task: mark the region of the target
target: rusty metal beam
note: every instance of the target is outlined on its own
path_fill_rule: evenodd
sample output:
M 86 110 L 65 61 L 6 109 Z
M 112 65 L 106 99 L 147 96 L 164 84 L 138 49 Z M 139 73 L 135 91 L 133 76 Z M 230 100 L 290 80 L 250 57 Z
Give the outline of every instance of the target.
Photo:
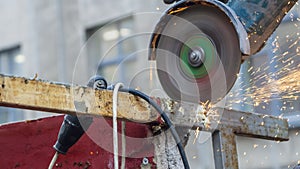
M 0 75 L 0 106 L 12 107 L 19 108 L 65 114 L 73 114 L 78 113 L 83 114 L 98 115 L 106 117 L 112 117 L 112 91 L 96 91 L 90 88 L 83 86 L 74 86 L 66 84 L 56 83 L 46 81 L 30 79 L 19 77 Z M 130 94 L 124 93 L 119 93 L 119 106 L 118 117 L 124 119 L 140 122 L 151 122 L 156 120 L 158 116 L 156 112 L 151 111 L 150 106 L 143 100 Z
M 215 163 L 215 168 L 218 169 L 223 169 L 227 168 L 234 169 L 238 169 L 238 157 L 236 143 L 236 138 L 234 134 L 230 131 L 232 129 L 228 128 L 227 131 L 216 131 L 212 133 L 213 146 L 213 150 Z
M 183 102 L 181 103 L 177 102 L 167 99 L 156 98 L 156 102 L 160 104 L 163 110 L 168 113 L 171 120 L 175 124 L 186 127 L 195 128 L 205 131 L 213 132 L 217 130 L 224 131 L 228 129 L 228 128 L 232 129 L 231 133 L 238 135 L 243 136 L 266 139 L 270 140 L 283 141 L 288 140 L 288 123 L 286 119 L 281 118 L 273 116 L 239 111 L 234 110 L 230 110 L 223 108 L 212 108 L 210 111 L 214 113 L 204 112 L 203 113 L 203 109 L 199 106 L 192 103 Z
M 231 132 L 237 135 L 249 137 L 258 138 L 277 141 L 288 141 L 288 123 L 286 119 L 280 118 L 273 116 L 244 112 L 232 110 L 224 109 L 223 112 L 222 117 L 219 124 L 217 129 L 222 131 L 226 131 L 226 129 L 231 128 L 232 130 Z

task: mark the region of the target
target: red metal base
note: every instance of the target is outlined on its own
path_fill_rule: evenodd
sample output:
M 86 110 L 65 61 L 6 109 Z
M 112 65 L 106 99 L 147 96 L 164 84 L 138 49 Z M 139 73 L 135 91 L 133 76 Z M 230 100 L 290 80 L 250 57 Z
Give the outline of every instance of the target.
M 0 126 L 0 163 L 1 169 L 10 169 L 14 168 L 31 169 L 38 169 L 47 168 L 55 152 L 52 147 L 55 143 L 60 126 L 63 120 L 63 115 L 26 122 L 21 122 Z M 93 123 L 87 132 L 94 136 L 93 138 L 97 143 L 101 143 L 101 147 L 92 141 L 86 134 L 72 147 L 70 149 L 67 155 L 59 155 L 58 159 L 54 168 L 65 168 L 106 169 L 104 168 L 113 169 L 113 154 L 106 150 L 112 150 L 112 135 L 111 120 L 100 118 L 95 118 Z M 147 125 L 139 124 L 130 122 L 126 122 L 126 135 L 132 138 L 141 138 L 139 139 L 132 139 L 136 141 L 126 141 L 126 155 L 130 157 L 126 157 L 126 169 L 133 169 L 140 168 L 143 157 L 147 157 L 152 165 L 151 169 L 156 167 L 153 163 L 153 146 L 150 139 L 141 139 L 147 137 L 150 133 Z M 119 164 L 121 164 L 121 158 L 119 158 Z M 119 124 L 119 129 L 121 128 Z

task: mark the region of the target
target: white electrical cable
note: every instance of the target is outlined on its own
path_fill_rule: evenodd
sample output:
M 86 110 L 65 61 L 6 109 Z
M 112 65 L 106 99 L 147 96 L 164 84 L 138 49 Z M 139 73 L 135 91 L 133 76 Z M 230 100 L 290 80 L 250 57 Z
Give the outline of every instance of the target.
M 118 103 L 117 105 L 118 97 L 118 93 L 119 89 L 124 85 L 121 83 L 117 83 L 114 88 L 113 93 L 113 141 L 114 157 L 114 168 L 117 169 L 119 168 L 118 159 L 118 138 L 117 121 L 117 109 Z
M 48 169 L 52 169 L 55 164 L 56 161 L 58 157 L 59 152 L 58 154 L 57 150 L 53 157 L 48 167 Z
M 125 169 L 125 164 L 126 148 L 126 139 L 125 134 L 126 126 L 126 122 L 124 121 L 122 121 L 122 128 L 121 126 L 122 134 L 122 141 L 121 139 L 122 143 L 122 156 L 121 165 L 121 169 Z

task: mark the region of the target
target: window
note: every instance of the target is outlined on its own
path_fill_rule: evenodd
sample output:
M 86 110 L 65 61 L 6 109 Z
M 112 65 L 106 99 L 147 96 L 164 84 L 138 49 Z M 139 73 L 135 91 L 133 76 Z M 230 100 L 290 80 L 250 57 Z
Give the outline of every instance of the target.
M 16 46 L 11 48 L 0 51 L 0 73 L 2 74 L 15 75 L 21 74 L 22 68 L 22 63 L 24 62 L 25 58 L 20 52 L 20 46 Z M 12 108 L 0 107 L 0 123 L 3 123 L 21 120 L 25 117 L 24 116 L 21 110 Z
M 21 71 L 22 67 L 22 63 L 24 62 L 25 58 L 24 56 L 20 54 L 20 46 L 18 46 L 0 51 L 0 72 L 3 74 L 7 74 L 14 75 L 22 73 Z
M 128 79 L 128 73 L 133 71 L 136 56 L 134 55 L 135 47 L 135 42 L 134 38 L 129 37 L 133 34 L 133 23 L 132 18 L 127 18 L 106 25 L 98 26 L 94 27 L 86 31 L 86 36 L 88 41 L 87 46 L 87 50 L 90 70 L 88 71 L 102 75 L 106 77 L 108 81 L 121 81 L 127 83 L 126 79 Z

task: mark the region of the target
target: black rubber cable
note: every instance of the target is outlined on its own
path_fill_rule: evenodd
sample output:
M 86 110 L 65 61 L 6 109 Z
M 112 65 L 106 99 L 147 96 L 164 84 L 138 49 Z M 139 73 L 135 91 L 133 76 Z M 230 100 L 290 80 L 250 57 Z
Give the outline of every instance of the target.
M 165 122 L 167 126 L 170 130 L 173 137 L 177 144 L 177 146 L 181 156 L 183 164 L 185 168 L 186 169 L 190 169 L 186 154 L 183 147 L 181 140 L 174 126 L 167 115 L 160 107 L 156 102 L 147 95 L 137 90 L 131 89 L 125 89 L 123 88 L 119 91 L 125 92 L 138 96 L 146 101 L 156 109 L 159 113 Z

